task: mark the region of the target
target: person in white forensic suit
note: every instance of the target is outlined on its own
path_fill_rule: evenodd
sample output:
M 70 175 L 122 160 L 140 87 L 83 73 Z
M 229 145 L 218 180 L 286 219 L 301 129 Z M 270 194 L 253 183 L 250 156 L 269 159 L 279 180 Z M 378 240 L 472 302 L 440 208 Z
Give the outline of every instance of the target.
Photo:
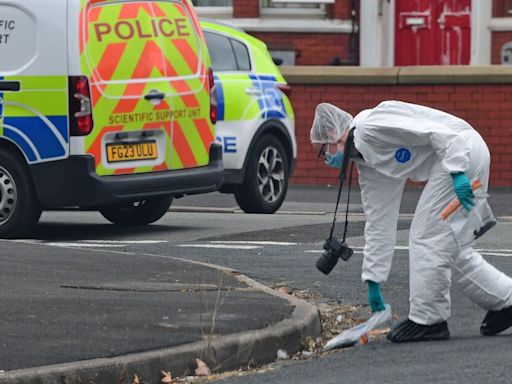
M 440 218 L 441 211 L 457 196 L 464 209 L 471 210 L 475 202 L 470 180 L 479 179 L 485 192 L 488 187 L 490 156 L 487 146 L 477 131 L 464 120 L 442 111 L 423 106 L 397 101 L 384 101 L 374 108 L 362 111 L 355 118 L 332 104 L 318 104 L 310 134 L 311 142 L 327 165 L 338 168 L 342 163 L 345 145 L 350 129 L 354 128 L 354 148 L 351 154 L 357 165 L 362 199 L 366 220 L 364 232 L 365 240 L 362 280 L 368 283 L 368 297 L 373 312 L 385 309 L 380 284 L 388 279 L 394 251 L 401 198 L 406 180 L 427 181 L 418 203 L 410 229 L 409 244 L 410 276 L 410 308 L 408 318 L 394 326 L 387 338 L 393 342 L 402 342 L 449 339 L 450 335 L 447 323 L 451 313 L 450 289 L 452 278 L 466 296 L 488 312 L 479 328 L 482 335 L 493 335 L 503 331 L 512 325 L 512 279 L 485 261 L 471 245 L 460 249 L 447 223 Z

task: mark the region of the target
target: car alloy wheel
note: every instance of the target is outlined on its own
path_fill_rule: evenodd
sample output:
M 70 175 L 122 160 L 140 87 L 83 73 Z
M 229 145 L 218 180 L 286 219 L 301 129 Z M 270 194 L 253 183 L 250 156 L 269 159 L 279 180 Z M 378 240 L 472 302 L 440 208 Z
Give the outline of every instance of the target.
M 278 150 L 274 146 L 269 146 L 262 151 L 258 161 L 258 169 L 257 171 L 258 185 L 260 192 L 264 200 L 270 203 L 273 203 L 278 200 L 283 192 L 283 187 L 285 183 L 285 177 L 284 162 Z

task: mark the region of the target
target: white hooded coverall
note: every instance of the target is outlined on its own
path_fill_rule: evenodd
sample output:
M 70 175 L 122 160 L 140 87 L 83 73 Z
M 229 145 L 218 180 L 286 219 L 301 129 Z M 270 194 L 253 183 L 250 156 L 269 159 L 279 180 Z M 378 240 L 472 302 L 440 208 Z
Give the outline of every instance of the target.
M 486 192 L 488 185 L 490 156 L 487 146 L 479 134 L 465 121 L 447 113 L 427 107 L 396 101 L 385 101 L 373 109 L 362 111 L 353 119 L 354 145 L 365 160 L 357 160 L 362 198 L 366 219 L 364 257 L 362 275 L 363 281 L 370 280 L 379 283 L 386 281 L 390 271 L 396 238 L 396 231 L 402 192 L 407 178 L 417 181 L 428 181 L 419 200 L 410 229 L 409 245 L 410 265 L 410 308 L 409 319 L 419 324 L 428 325 L 446 321 L 451 314 L 450 287 L 452 269 L 456 280 L 466 296 L 486 310 L 497 310 L 512 305 L 512 279 L 489 264 L 470 246 L 464 249 L 459 249 L 448 225 L 438 217 L 442 211 L 455 197 L 451 173 L 464 171 L 470 180 L 479 178 Z

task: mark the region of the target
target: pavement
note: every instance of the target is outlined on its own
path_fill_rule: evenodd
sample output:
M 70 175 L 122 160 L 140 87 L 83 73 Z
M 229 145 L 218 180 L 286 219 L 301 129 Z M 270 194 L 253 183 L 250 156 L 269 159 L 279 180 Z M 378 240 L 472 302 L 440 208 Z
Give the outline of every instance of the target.
M 0 383 L 118 383 L 122 374 L 131 381 L 135 373 L 151 384 L 160 382 L 160 370 L 170 371 L 174 376 L 193 375 L 197 358 L 201 359 L 213 370 L 226 370 L 239 367 L 251 361 L 269 362 L 275 360 L 278 349 L 297 351 L 304 337 L 320 335 L 320 322 L 317 309 L 304 302 L 266 287 L 228 268 L 169 257 L 88 250 L 86 258 L 82 249 L 54 248 L 49 255 L 44 246 L 19 242 L 2 255 L 0 273 L 1 338 Z M 36 348 L 44 348 L 45 354 L 33 354 Z M 13 243 L 3 242 L 2 249 Z M 37 263 L 43 257 L 46 263 Z
M 287 196 L 280 210 L 275 214 L 323 214 L 333 212 L 338 191 L 338 186 L 292 186 L 288 189 Z M 190 211 L 235 213 L 240 212 L 233 195 L 214 192 L 204 195 L 194 195 L 175 200 L 171 207 L 171 211 Z M 490 204 L 499 215 L 503 217 L 512 216 L 512 205 L 510 201 L 512 194 L 512 188 L 508 187 L 492 188 L 488 191 Z M 415 208 L 422 191 L 422 186 L 414 184 L 406 186 L 403 193 L 400 209 L 400 213 L 405 216 L 414 214 Z M 363 211 L 359 187 L 352 187 L 349 209 L 350 213 L 362 215 Z M 344 212 L 347 199 L 347 189 L 345 185 L 340 200 L 339 212 Z
M 119 377 L 130 378 L 136 373 L 150 383 L 160 383 L 160 370 L 170 371 L 175 376 L 193 374 L 198 357 L 214 370 L 226 370 L 240 367 L 252 361 L 267 362 L 275 360 L 278 348 L 293 352 L 299 350 L 303 339 L 320 335 L 321 327 L 317 308 L 303 301 L 266 287 L 232 269 L 173 257 L 87 249 L 87 258 L 83 258 L 84 249 L 52 248 L 50 253 L 41 245 L 22 242 L 17 243 L 0 241 L 0 249 L 4 250 L 0 259 L 0 304 L 2 311 L 0 318 L 1 332 L 0 383 L 124 383 Z M 318 214 L 319 207 L 331 213 L 337 188 L 291 187 L 280 214 Z M 216 193 L 209 196 L 193 196 L 178 200 L 172 210 L 235 210 L 233 196 Z M 512 206 L 506 203 L 510 196 L 510 189 L 491 190 L 491 202 L 500 205 L 500 215 L 512 216 Z M 420 192 L 418 188 L 407 188 L 401 209 L 406 215 L 412 213 Z M 351 214 L 362 214 L 360 198 L 356 190 L 350 208 Z M 48 352 L 34 360 L 31 350 L 36 347 L 43 348 Z M 309 204 L 314 200 L 325 205 L 314 204 L 314 213 Z M 38 263 L 44 257 L 45 263 Z

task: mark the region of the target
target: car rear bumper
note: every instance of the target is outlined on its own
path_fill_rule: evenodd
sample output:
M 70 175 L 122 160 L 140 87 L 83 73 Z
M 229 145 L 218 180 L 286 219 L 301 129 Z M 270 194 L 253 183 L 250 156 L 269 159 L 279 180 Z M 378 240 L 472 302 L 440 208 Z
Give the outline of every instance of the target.
M 95 171 L 94 159 L 89 156 L 72 156 L 65 160 L 33 165 L 31 169 L 38 197 L 44 208 L 69 207 L 73 206 L 86 207 L 97 207 L 123 201 L 127 201 L 162 195 L 170 195 L 177 196 L 210 192 L 218 190 L 223 183 L 224 173 L 222 158 L 222 146 L 215 143 L 210 146 L 209 162 L 207 166 L 182 170 L 166 171 L 138 174 L 107 176 L 98 176 Z

